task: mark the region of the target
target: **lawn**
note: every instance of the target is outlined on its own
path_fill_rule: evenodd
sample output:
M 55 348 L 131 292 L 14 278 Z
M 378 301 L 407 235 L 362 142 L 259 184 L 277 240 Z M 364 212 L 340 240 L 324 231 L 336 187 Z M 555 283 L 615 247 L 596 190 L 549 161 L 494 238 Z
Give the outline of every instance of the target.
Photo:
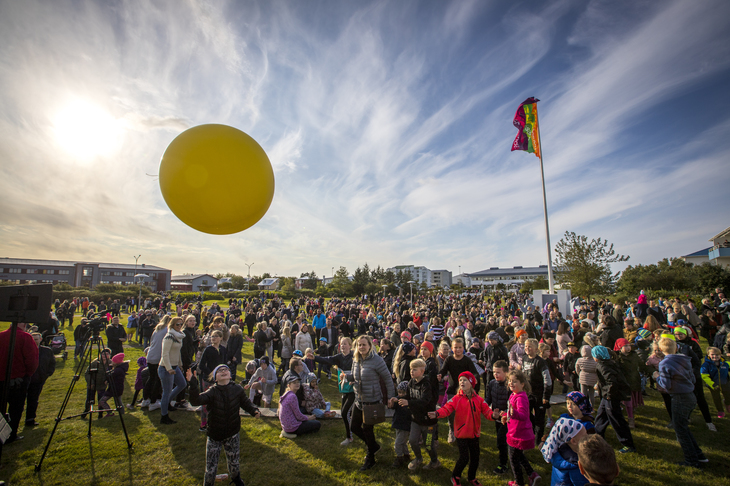
M 115 417 L 93 422 L 92 437 L 87 437 L 87 422 L 79 418 L 61 422 L 40 471 L 33 470 L 46 444 L 56 417 L 75 370 L 72 332 L 66 331 L 71 359 L 65 361 L 57 357 L 57 371 L 45 384 L 37 419 L 41 425 L 33 429 L 20 429 L 24 439 L 4 447 L 0 478 L 11 484 L 48 486 L 59 484 L 122 485 L 198 485 L 202 483 L 205 455 L 205 435 L 198 431 L 199 419 L 198 413 L 179 411 L 171 415 L 178 424 L 165 426 L 159 424 L 160 413 L 137 409 L 123 416 L 134 448 L 127 450 L 119 419 Z M 388 423 L 376 427 L 377 438 L 383 446 L 376 467 L 365 473 L 358 472 L 365 453 L 364 444 L 357 439 L 347 449 L 338 445 L 344 437 L 344 428 L 340 419 L 324 421 L 320 433 L 292 440 L 279 439 L 280 426 L 277 420 L 244 418 L 241 432 L 241 462 L 242 476 L 247 485 L 359 485 L 363 484 L 449 485 L 450 471 L 458 455 L 457 447 L 442 440 L 439 455 L 444 467 L 437 471 L 410 473 L 404 469 L 392 469 L 394 436 Z M 646 398 L 646 405 L 638 410 L 634 435 L 638 453 L 618 456 L 621 472 L 617 485 L 660 485 L 673 484 L 710 485 L 725 484 L 730 474 L 730 420 L 715 420 L 719 432 L 709 432 L 698 411 L 692 416 L 693 432 L 711 462 L 701 471 L 674 466 L 683 457 L 673 432 L 665 427 L 668 420 L 660 397 L 656 391 Z M 486 485 L 503 485 L 512 479 L 510 474 L 499 477 L 490 472 L 498 463 L 493 423 L 483 420 L 480 469 L 477 477 Z M 125 404 L 131 401 L 137 359 L 143 352 L 139 345 L 124 346 L 131 366 L 123 399 Z M 82 377 L 74 390 L 65 416 L 82 412 L 85 398 L 85 383 Z M 542 485 L 549 484 L 550 468 L 536 449 L 526 455 L 543 478 Z M 339 409 L 339 398 L 335 382 L 324 379 L 322 385 L 324 397 Z M 610 428 L 605 437 L 618 450 L 619 444 Z M 246 361 L 252 357 L 252 343 L 246 343 L 243 349 Z M 439 431 L 443 440 L 447 435 L 447 426 L 443 420 Z M 553 407 L 553 417 L 565 411 L 565 406 Z M 225 460 L 221 459 L 219 472 L 226 472 Z M 0 330 L 9 327 L 4 322 Z

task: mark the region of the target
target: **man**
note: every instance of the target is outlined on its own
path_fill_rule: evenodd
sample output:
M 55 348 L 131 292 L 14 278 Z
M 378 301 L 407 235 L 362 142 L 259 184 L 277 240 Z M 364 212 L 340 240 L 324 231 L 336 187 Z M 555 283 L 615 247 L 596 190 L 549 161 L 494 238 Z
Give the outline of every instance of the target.
M 322 329 L 326 327 L 326 317 L 322 313 L 321 307 L 318 308 L 315 316 L 314 316 L 312 324 L 315 329 L 317 340 L 319 339 Z
M 25 422 L 25 427 L 32 427 L 39 425 L 35 420 L 40 396 L 44 385 L 47 379 L 55 372 L 56 364 L 55 357 L 52 350 L 48 347 L 40 345 L 42 338 L 41 333 L 33 333 L 32 337 L 39 351 L 39 365 L 31 378 L 27 394 L 27 402 Z
M 10 420 L 11 433 L 5 445 L 24 438 L 17 433 L 26 400 L 27 393 L 31 378 L 38 366 L 38 348 L 30 334 L 26 330 L 26 323 L 18 323 L 15 346 L 9 383 L 0 382 L 0 391 L 8 385 L 8 412 Z M 5 372 L 8 361 L 10 345 L 10 336 L 12 327 L 0 333 L 0 379 L 5 380 Z
M 125 329 L 119 325 L 119 316 L 113 317 L 110 325 L 106 327 L 107 347 L 111 349 L 112 353 L 112 356 L 123 352 L 123 347 L 122 343 L 127 340 L 127 335 Z

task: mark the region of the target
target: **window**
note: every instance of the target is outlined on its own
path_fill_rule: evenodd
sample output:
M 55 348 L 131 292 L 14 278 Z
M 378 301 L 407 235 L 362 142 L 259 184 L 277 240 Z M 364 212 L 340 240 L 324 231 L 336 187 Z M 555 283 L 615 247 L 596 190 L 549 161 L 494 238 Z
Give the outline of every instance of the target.
M 83 277 L 91 277 L 93 274 L 93 267 L 90 267 L 86 266 L 88 267 L 83 267 L 82 273 Z M 104 274 L 102 271 L 102 275 Z
M 102 271 L 100 272 L 101 276 L 109 276 L 110 274 L 110 272 L 106 271 Z
M 26 269 L 26 274 L 35 274 L 37 271 L 37 269 L 32 269 L 28 268 L 30 269 Z
M 61 275 L 68 275 L 70 273 L 69 270 L 58 270 L 58 274 Z
M 208 285 L 208 280 L 202 280 L 202 285 Z
M 21 273 L 21 269 L 19 268 L 10 268 L 8 271 L 8 273 Z
M 118 271 L 116 271 L 111 274 L 114 276 L 122 276 L 122 272 Z
M 26 284 L 35 284 L 39 282 L 36 280 L 28 280 L 27 279 Z
M 118 285 L 122 285 L 122 282 L 120 281 L 115 281 L 111 283 Z

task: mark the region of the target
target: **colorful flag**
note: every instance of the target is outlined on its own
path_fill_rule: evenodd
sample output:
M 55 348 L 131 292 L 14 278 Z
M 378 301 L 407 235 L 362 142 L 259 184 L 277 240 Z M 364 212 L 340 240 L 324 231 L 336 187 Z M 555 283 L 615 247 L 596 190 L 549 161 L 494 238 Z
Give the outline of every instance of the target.
M 520 104 L 514 117 L 513 124 L 519 131 L 512 145 L 512 151 L 519 150 L 526 151 L 540 157 L 539 131 L 536 104 L 541 100 L 531 97 Z

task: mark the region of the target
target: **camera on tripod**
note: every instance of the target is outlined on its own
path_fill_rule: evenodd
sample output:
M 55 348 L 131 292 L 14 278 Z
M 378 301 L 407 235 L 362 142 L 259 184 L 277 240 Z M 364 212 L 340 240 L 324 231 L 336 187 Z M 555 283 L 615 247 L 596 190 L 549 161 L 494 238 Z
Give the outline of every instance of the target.
M 109 320 L 105 312 L 97 312 L 99 313 L 88 314 L 86 318 L 87 322 L 88 331 L 95 335 L 99 333 L 104 330 L 109 323 Z

